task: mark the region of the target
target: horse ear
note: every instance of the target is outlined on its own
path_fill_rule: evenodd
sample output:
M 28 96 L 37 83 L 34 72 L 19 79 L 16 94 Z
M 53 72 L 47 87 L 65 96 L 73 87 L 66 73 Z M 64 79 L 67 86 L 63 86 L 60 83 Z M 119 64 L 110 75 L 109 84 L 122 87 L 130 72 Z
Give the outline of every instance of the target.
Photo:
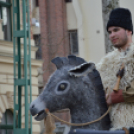
M 63 63 L 60 57 L 57 57 L 53 59 L 50 61 L 56 65 L 57 69 L 61 68 L 63 65 Z
M 57 57 L 53 59 L 52 60 L 51 62 L 55 64 L 58 70 L 59 69 L 64 65 L 67 65 L 69 61 L 68 60 L 66 57 Z
M 76 56 L 74 55 L 70 55 L 68 56 L 69 62 L 70 65 L 75 65 L 76 61 Z
M 77 66 L 69 70 L 69 75 L 72 76 L 78 77 L 87 75 L 88 73 L 93 71 L 95 68 L 95 64 L 93 63 L 84 63 L 82 64 Z
M 72 65 L 79 65 L 83 63 L 87 63 L 86 62 L 83 58 L 79 57 L 77 57 L 74 55 L 70 55 L 68 56 L 69 62 L 69 64 Z

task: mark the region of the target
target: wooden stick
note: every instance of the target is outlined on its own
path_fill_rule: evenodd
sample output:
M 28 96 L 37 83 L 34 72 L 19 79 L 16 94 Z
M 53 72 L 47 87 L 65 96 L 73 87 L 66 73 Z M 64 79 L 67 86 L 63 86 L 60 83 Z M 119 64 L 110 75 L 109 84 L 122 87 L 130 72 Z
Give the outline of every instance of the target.
M 121 80 L 121 76 L 119 75 L 117 78 L 117 80 L 113 90 L 116 92 L 119 90 L 120 80 Z M 120 70 L 124 69 L 124 64 L 122 63 Z
M 113 90 L 117 92 L 119 90 L 119 86 L 121 78 L 120 75 L 117 79 L 116 83 Z

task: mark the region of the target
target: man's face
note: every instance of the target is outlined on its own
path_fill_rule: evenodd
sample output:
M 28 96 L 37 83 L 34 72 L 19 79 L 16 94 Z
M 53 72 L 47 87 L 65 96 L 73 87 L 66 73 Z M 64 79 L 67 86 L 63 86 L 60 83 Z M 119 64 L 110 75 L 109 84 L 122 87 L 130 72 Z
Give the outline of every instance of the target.
M 114 47 L 118 48 L 122 48 L 127 44 L 128 40 L 128 36 L 126 30 L 120 27 L 114 26 L 112 26 L 108 28 L 109 38 L 114 46 Z

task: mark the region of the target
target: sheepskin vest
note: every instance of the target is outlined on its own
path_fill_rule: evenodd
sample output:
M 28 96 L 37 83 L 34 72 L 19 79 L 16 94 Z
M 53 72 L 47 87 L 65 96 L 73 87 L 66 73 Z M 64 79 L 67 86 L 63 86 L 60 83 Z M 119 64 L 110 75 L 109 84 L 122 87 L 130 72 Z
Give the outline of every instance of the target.
M 101 76 L 103 85 L 105 90 L 108 88 L 107 93 L 111 93 L 112 92 L 115 85 L 117 79 L 116 74 L 120 68 L 123 62 L 125 66 L 125 73 L 123 77 L 120 82 L 120 86 L 119 89 L 126 90 L 126 88 L 128 85 L 129 87 L 131 82 L 134 78 L 134 44 L 132 43 L 128 49 L 124 52 L 124 51 L 121 52 L 116 49 L 105 56 L 96 66 Z M 134 127 L 134 103 L 128 103 L 124 102 L 122 103 L 115 104 L 112 106 L 112 110 L 110 112 L 110 117 L 112 122 L 111 125 L 111 130 L 122 129 L 122 127 L 130 128 L 128 127 Z

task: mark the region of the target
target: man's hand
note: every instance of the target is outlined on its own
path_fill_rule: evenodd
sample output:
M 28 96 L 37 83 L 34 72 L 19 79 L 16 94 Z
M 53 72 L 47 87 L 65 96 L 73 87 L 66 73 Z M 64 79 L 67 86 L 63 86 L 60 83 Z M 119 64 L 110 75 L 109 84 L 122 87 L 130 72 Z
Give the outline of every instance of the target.
M 124 102 L 124 100 L 122 90 L 118 90 L 117 92 L 112 92 L 111 94 L 107 95 L 106 96 L 106 101 L 108 105 L 110 105 L 118 103 Z
M 106 101 L 108 105 L 112 105 L 111 94 L 110 95 L 106 94 Z

